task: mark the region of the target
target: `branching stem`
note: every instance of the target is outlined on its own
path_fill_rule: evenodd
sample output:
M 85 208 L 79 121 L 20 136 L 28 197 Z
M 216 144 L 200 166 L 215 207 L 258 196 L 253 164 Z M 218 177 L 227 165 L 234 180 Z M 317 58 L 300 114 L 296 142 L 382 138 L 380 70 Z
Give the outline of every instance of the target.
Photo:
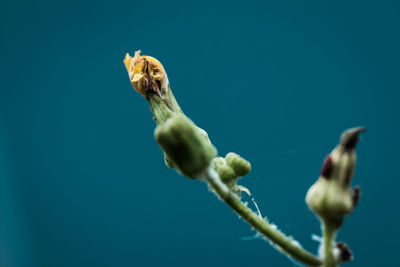
M 163 151 L 166 165 L 171 168 L 175 168 L 181 175 L 205 181 L 221 200 L 225 202 L 242 218 L 266 239 L 273 243 L 283 253 L 309 266 L 337 267 L 341 261 L 351 260 L 352 256 L 350 251 L 346 244 L 335 244 L 336 233 L 343 221 L 344 217 L 352 212 L 359 199 L 360 193 L 359 188 L 351 189 L 351 182 L 356 163 L 355 147 L 359 139 L 360 133 L 366 130 L 362 127 L 357 127 L 346 130 L 342 135 L 340 142 L 336 147 L 327 157 L 322 168 L 320 177 L 308 191 L 306 201 L 310 209 L 321 219 L 323 236 L 321 247 L 324 253 L 320 258 L 305 250 L 294 240 L 284 234 L 266 220 L 260 217 L 245 205 L 234 190 L 240 188 L 236 183 L 238 178 L 242 177 L 250 171 L 251 167 L 250 163 L 235 153 L 228 153 L 225 158 L 217 157 L 217 150 L 210 141 L 206 132 L 198 127 L 184 115 L 175 98 L 170 88 L 168 78 L 163 66 L 157 59 L 149 56 L 141 56 L 139 49 L 133 58 L 127 54 L 124 60 L 131 82 L 136 91 L 148 100 L 157 126 L 155 133 L 156 139 Z M 339 257 L 335 259 L 334 250 L 335 245 L 340 251 Z
M 244 204 L 235 193 L 234 193 L 221 181 L 219 175 L 211 168 L 207 168 L 199 177 L 199 179 L 205 180 L 221 200 L 225 202 L 242 218 L 267 239 L 269 240 L 290 256 L 296 259 L 306 265 L 311 266 L 318 266 L 322 265 L 321 260 L 298 245 L 290 238 L 286 236 L 265 220 L 261 218 Z

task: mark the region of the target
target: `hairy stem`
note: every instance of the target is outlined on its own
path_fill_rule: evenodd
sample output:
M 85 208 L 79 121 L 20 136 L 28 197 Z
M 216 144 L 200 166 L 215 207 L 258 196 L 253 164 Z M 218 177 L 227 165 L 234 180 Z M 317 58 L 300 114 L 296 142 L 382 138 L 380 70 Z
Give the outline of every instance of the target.
M 220 179 L 219 175 L 210 167 L 201 174 L 198 178 L 206 181 L 219 197 L 219 198 L 225 202 L 242 218 L 267 239 L 273 243 L 286 254 L 309 266 L 320 266 L 322 263 L 320 259 L 302 248 L 290 238 L 286 236 L 265 220 L 261 218 L 254 212 L 250 209 L 242 202 L 240 200 L 237 195 L 230 190 Z

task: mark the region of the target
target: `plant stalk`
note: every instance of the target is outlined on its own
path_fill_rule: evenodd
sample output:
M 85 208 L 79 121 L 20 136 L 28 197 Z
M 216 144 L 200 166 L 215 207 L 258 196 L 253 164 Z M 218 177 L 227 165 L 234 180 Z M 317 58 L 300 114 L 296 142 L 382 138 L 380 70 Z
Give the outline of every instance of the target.
M 267 239 L 277 246 L 279 250 L 303 263 L 304 264 L 310 266 L 321 266 L 322 262 L 321 260 L 298 245 L 293 239 L 286 236 L 265 220 L 261 218 L 241 201 L 238 196 L 227 187 L 221 180 L 218 174 L 214 171 L 212 167 L 207 168 L 198 178 L 207 182 L 220 199 L 227 203 L 236 213 Z
M 338 265 L 334 257 L 333 252 L 333 247 L 336 234 L 334 227 L 331 227 L 330 224 L 326 223 L 327 222 L 322 221 L 323 242 L 324 248 L 324 252 L 323 267 L 337 267 Z

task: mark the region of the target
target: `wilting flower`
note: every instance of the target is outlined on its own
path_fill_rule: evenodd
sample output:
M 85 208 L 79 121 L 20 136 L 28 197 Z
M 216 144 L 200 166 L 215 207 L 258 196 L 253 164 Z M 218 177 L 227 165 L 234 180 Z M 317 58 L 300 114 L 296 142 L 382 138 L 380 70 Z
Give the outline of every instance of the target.
M 124 63 L 129 75 L 130 80 L 135 90 L 147 99 L 153 114 L 153 118 L 157 124 L 155 134 L 156 138 L 164 153 L 164 159 L 167 166 L 176 169 L 182 174 L 189 177 L 194 178 L 206 168 L 208 167 L 211 161 L 216 155 L 216 149 L 211 143 L 206 132 L 197 126 L 183 114 L 170 88 L 168 78 L 163 66 L 157 59 L 149 56 L 140 56 L 141 50 L 135 52 L 134 58 L 127 54 L 125 55 Z
M 148 56 L 140 56 L 141 50 L 135 52 L 135 56 L 133 58 L 127 53 L 124 60 L 124 63 L 128 72 L 130 80 L 135 90 L 139 93 L 146 98 L 148 98 L 150 94 L 157 94 L 160 98 L 164 98 L 169 89 L 169 84 L 168 80 L 167 75 L 161 63 L 156 59 L 152 57 Z

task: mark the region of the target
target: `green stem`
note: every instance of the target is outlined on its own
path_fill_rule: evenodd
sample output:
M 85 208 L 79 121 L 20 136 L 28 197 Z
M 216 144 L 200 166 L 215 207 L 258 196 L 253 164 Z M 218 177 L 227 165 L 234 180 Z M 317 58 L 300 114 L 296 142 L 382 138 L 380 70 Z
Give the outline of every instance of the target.
M 219 175 L 210 167 L 199 176 L 199 179 L 205 180 L 220 198 L 224 201 L 241 217 L 267 239 L 273 243 L 286 254 L 309 266 L 320 266 L 322 263 L 320 259 L 302 248 L 290 238 L 286 236 L 265 220 L 261 218 L 254 212 L 250 209 L 242 202 L 240 200 L 237 195 L 230 190 L 220 179 Z
M 323 241 L 324 247 L 324 253 L 323 266 L 326 267 L 334 267 L 338 266 L 333 254 L 333 246 L 336 234 L 335 228 L 330 226 L 327 222 L 322 222 Z
M 176 114 L 182 113 L 183 114 L 171 90 L 168 90 L 168 92 L 164 97 L 164 98 L 159 97 L 157 94 L 149 94 L 148 98 L 147 99 L 149 103 L 151 111 L 153 113 L 156 124 L 159 125 L 163 123 L 169 118 Z
M 159 125 L 165 122 L 168 118 L 172 117 L 175 113 L 174 112 L 170 106 L 169 102 L 166 101 L 158 96 L 154 94 L 151 94 L 148 99 L 152 113 L 153 113 L 156 124 Z

